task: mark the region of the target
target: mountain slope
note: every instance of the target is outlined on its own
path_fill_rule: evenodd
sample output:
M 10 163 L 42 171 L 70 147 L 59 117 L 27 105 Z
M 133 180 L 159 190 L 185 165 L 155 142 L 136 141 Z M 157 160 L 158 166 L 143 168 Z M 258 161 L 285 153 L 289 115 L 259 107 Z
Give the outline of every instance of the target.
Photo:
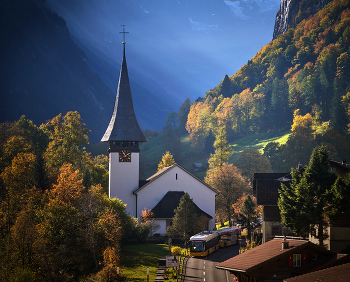
M 350 102 L 345 98 L 349 91 L 350 81 L 345 78 L 350 76 L 349 64 L 350 30 L 350 12 L 349 8 L 350 0 L 339 0 L 329 4 L 322 10 L 307 20 L 303 20 L 295 29 L 290 29 L 265 46 L 245 65 L 236 73 L 230 77 L 226 77 L 218 86 L 206 93 L 206 99 L 210 96 L 219 100 L 208 100 L 206 104 L 214 106 L 213 111 L 217 112 L 227 104 L 229 100 L 221 101 L 226 97 L 231 98 L 235 94 L 239 94 L 236 99 L 246 97 L 248 92 L 254 98 L 257 94 L 261 94 L 259 102 L 260 115 L 254 116 L 255 120 L 249 120 L 255 124 L 244 133 L 262 130 L 274 130 L 282 128 L 288 128 L 292 122 L 294 110 L 300 109 L 300 114 L 313 113 L 318 115 L 319 122 L 330 121 L 331 126 L 345 134 L 350 117 L 345 114 Z M 247 109 L 244 105 L 240 103 L 242 110 Z M 219 118 L 218 122 L 225 122 Z M 237 129 L 231 128 L 237 133 Z M 220 95 L 224 97 L 219 99 Z
M 93 142 L 98 142 L 106 129 L 102 127 L 108 124 L 114 103 L 114 95 L 108 87 L 92 72 L 87 64 L 87 58 L 71 39 L 64 20 L 54 13 L 47 10 L 43 1 L 13 0 L 15 1 L 1 1 L 0 6 L 0 53 L 1 59 L 0 80 L 0 89 L 2 100 L 0 108 L 0 122 L 18 120 L 21 115 L 25 115 L 39 125 L 49 119 L 61 113 L 65 114 L 68 111 L 77 111 L 81 114 L 83 121 L 92 132 L 89 139 Z
M 317 1 L 301 0 L 281 0 L 280 8 L 276 16 L 276 20 L 274 28 L 273 39 L 276 39 L 278 35 L 285 33 L 289 28 L 295 28 L 302 20 L 306 19 L 311 15 L 315 14 L 329 3 L 334 0 L 321 0 Z

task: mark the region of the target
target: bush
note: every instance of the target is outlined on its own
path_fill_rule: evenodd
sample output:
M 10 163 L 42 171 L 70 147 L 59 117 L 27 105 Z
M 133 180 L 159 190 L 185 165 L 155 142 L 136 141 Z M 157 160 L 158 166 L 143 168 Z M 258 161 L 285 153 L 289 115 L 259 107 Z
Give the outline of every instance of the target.
M 173 256 L 180 256 L 182 252 L 182 248 L 177 246 L 171 248 L 171 252 Z

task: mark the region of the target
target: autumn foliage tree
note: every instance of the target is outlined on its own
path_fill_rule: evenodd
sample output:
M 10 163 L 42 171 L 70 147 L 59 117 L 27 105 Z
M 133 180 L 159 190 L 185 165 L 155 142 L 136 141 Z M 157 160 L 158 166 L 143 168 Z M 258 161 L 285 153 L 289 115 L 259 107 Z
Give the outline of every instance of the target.
M 50 194 L 53 200 L 63 203 L 69 203 L 79 198 L 84 190 L 82 183 L 83 180 L 78 170 L 73 171 L 72 164 L 64 164 L 60 169 L 60 173 L 57 180 L 57 184 L 53 184 L 53 188 L 51 189 Z
M 163 153 L 162 160 L 159 162 L 158 167 L 158 171 L 159 171 L 164 168 L 167 167 L 171 166 L 176 163 L 175 162 L 174 159 L 172 155 L 169 151 L 165 151 L 167 152 L 164 154 Z
M 219 191 L 219 193 L 216 197 L 216 212 L 222 225 L 225 221 L 229 221 L 229 225 L 232 226 L 233 222 L 230 220 L 236 216 L 234 210 L 233 205 L 247 190 L 248 186 L 247 179 L 243 177 L 241 172 L 238 168 L 231 164 L 225 163 L 211 178 L 210 183 L 213 188 Z
M 136 220 L 126 213 L 124 204 L 119 199 L 110 199 L 104 191 L 108 180 L 108 157 L 104 156 L 93 157 L 84 150 L 84 144 L 88 142 L 87 131 L 77 112 L 69 112 L 64 117 L 60 115 L 38 128 L 24 117 L 13 123 L 0 124 L 0 165 L 0 239 L 2 243 L 0 247 L 0 281 L 70 281 L 88 277 L 93 273 L 103 274 L 107 270 L 116 274 L 116 269 L 120 264 L 120 245 L 130 238 L 140 238 L 141 229 Z M 120 279 L 120 275 L 113 278 Z

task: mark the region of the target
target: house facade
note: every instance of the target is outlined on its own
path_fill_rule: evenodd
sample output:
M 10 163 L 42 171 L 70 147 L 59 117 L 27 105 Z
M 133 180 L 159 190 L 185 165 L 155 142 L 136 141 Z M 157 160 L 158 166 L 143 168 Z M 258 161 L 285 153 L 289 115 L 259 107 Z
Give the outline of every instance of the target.
M 180 194 L 188 193 L 193 200 L 194 204 L 199 208 L 198 213 L 206 215 L 209 220 L 208 226 L 208 230 L 211 230 L 215 228 L 215 197 L 218 193 L 217 191 L 179 165 L 174 163 L 174 165 L 163 169 L 147 179 L 147 183 L 142 186 L 133 192 L 137 200 L 137 207 L 138 217 L 140 217 L 142 209 L 148 208 L 155 212 L 154 220 L 160 225 L 160 229 L 156 232 L 165 235 L 165 229 L 169 226 L 174 213 L 174 209 L 178 206 Z M 163 199 L 170 191 L 171 191 L 174 199 Z M 166 204 L 160 204 L 161 200 L 166 201 Z M 161 210 L 160 206 L 164 207 Z

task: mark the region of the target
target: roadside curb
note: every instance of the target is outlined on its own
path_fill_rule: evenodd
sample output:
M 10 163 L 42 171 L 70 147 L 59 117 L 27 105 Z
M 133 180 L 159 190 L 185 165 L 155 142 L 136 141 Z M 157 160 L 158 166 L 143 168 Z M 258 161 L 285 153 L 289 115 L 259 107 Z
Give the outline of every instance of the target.
M 187 262 L 189 258 L 189 256 L 186 256 L 183 260 L 182 264 L 181 279 L 180 281 L 183 282 L 185 278 L 186 274 L 186 268 Z

